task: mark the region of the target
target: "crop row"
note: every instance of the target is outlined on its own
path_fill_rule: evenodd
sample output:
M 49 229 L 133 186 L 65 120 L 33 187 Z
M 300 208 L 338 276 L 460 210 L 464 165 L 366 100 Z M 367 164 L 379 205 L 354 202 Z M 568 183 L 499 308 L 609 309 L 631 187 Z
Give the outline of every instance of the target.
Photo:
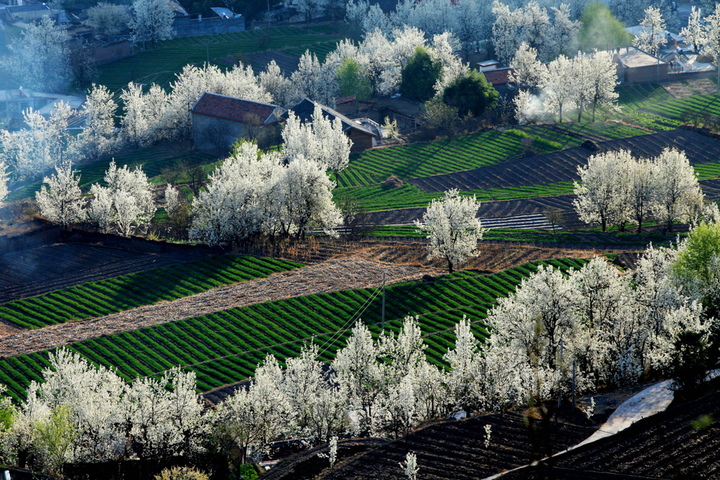
M 35 297 L 10 302 L 0 307 L 0 318 L 26 328 L 39 328 L 49 325 L 106 315 L 166 300 L 173 300 L 224 285 L 266 276 L 270 274 L 299 267 L 299 263 L 266 258 L 262 259 L 251 257 L 226 257 L 207 258 L 192 262 L 155 269 L 59 290 Z
M 467 136 L 439 140 L 424 144 L 416 144 L 371 150 L 353 157 L 348 168 L 339 173 L 337 177 L 338 186 L 343 187 L 368 185 L 382 182 L 391 175 L 406 179 L 449 173 L 477 168 L 502 162 L 523 153 L 526 149 L 524 135 L 516 130 L 509 132 L 490 130 Z M 561 147 L 578 145 L 579 141 L 556 130 L 536 127 L 528 127 L 528 136 L 534 141 L 533 148 L 540 153 L 546 153 Z
M 555 243 L 559 242 L 564 243 L 582 243 L 581 239 L 575 235 L 562 231 L 552 233 L 546 230 L 524 230 L 495 228 L 491 228 L 483 235 L 483 241 L 510 241 L 540 243 Z M 417 227 L 409 225 L 401 226 L 380 226 L 374 227 L 368 232 L 368 236 L 387 237 L 425 238 L 427 234 L 420 231 Z
M 298 354 L 303 343 L 312 341 L 319 345 L 322 359 L 330 360 L 343 345 L 355 320 L 361 317 L 377 336 L 381 328 L 381 299 L 377 289 L 360 289 L 318 294 L 238 308 L 110 336 L 97 338 L 70 345 L 72 349 L 95 363 L 116 369 L 125 379 L 155 375 L 178 365 L 197 373 L 199 391 L 205 391 L 242 380 L 251 375 L 256 365 L 269 351 L 281 360 Z M 473 328 L 480 339 L 488 334 L 480 321 L 499 296 L 509 295 L 524 277 L 535 271 L 539 263 L 548 263 L 564 269 L 582 266 L 582 260 L 562 259 L 523 265 L 495 275 L 480 275 L 468 271 L 440 277 L 432 282 L 417 281 L 388 286 L 386 290 L 386 330 L 397 332 L 407 314 L 419 315 L 427 346 L 428 359 L 442 366 L 444 354 L 454 341 L 453 327 L 464 314 L 476 323 Z M 41 370 L 47 365 L 46 352 L 9 358 L 0 360 L 0 380 L 15 398 L 22 398 L 30 381 L 39 379 Z
M 385 189 L 380 185 L 374 185 L 359 187 L 338 188 L 334 192 L 334 198 L 341 203 L 344 199 L 350 199 L 356 202 L 357 206 L 367 212 L 411 208 L 426 207 L 432 200 L 443 196 L 442 192 L 424 192 L 412 185 L 406 184 L 401 187 Z M 507 200 L 573 194 L 573 182 L 555 182 L 553 183 L 513 187 L 473 190 L 462 192 L 472 195 L 476 195 L 477 199 L 481 201 Z
M 655 114 L 675 120 L 684 120 L 697 115 L 707 115 L 714 116 L 720 114 L 720 96 L 715 94 L 705 95 L 698 95 L 682 98 L 674 98 L 661 87 L 654 85 L 636 85 L 619 89 L 620 96 L 619 103 L 624 107 L 626 112 L 643 109 Z
M 664 102 L 672 99 L 665 89 L 657 84 L 637 84 L 639 85 L 625 86 L 618 89 L 619 96 L 618 103 L 627 109 L 632 110 L 649 107 L 654 103 Z

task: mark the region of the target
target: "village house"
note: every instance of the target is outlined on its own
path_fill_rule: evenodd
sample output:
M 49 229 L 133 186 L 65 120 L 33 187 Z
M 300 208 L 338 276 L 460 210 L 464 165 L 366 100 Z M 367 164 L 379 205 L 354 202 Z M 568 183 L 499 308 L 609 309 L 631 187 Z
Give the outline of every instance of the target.
M 614 59 L 618 67 L 618 78 L 622 83 L 631 84 L 655 82 L 665 81 L 669 72 L 669 64 L 650 54 L 635 47 L 629 46 L 617 49 L 614 54 Z
M 499 67 L 499 62 L 496 60 L 486 60 L 477 63 L 478 72 L 483 74 L 488 82 L 503 96 L 507 94 L 510 81 L 510 74 L 514 71 L 509 67 Z
M 17 22 L 30 22 L 42 19 L 44 17 L 54 17 L 57 21 L 57 16 L 53 14 L 53 12 L 47 4 L 42 3 L 40 4 L 34 4 L 14 5 L 8 6 L 4 8 L 4 16 L 3 20 L 8 23 L 13 24 Z
M 197 150 L 215 153 L 226 153 L 237 140 L 242 138 L 255 139 L 263 129 L 277 128 L 285 109 L 275 105 L 205 92 L 191 109 L 193 141 Z
M 359 152 L 376 146 L 378 141 L 382 137 L 379 125 L 375 122 L 369 119 L 351 119 L 331 108 L 318 104 L 324 117 L 333 121 L 337 118 L 341 120 L 343 132 L 353 141 L 351 152 Z M 316 102 L 305 98 L 290 109 L 302 122 L 310 122 L 314 113 Z M 287 112 L 282 118 L 287 119 Z

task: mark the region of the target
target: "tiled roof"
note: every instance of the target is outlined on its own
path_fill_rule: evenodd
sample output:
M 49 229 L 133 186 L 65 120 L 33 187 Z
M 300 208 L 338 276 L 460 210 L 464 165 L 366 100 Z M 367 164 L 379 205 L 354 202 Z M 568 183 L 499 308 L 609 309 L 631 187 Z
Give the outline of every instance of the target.
M 205 92 L 190 111 L 191 113 L 201 115 L 225 119 L 245 124 L 260 125 L 265 125 L 277 122 L 279 119 L 280 107 L 274 105 L 242 99 L 216 94 Z
M 336 118 L 341 119 L 343 132 L 346 132 L 351 129 L 357 130 L 368 135 L 375 136 L 373 132 L 369 130 L 355 121 L 350 119 L 344 115 L 328 107 L 318 104 L 323 112 L 323 116 L 332 120 Z M 316 102 L 310 100 L 305 98 L 291 109 L 299 119 L 305 122 L 312 121 L 312 118 Z M 286 113 L 283 117 L 284 118 L 288 117 Z
M 508 75 L 513 70 L 509 68 L 501 68 L 503 69 L 498 69 L 481 72 L 485 77 L 490 84 L 495 86 L 500 85 L 505 85 L 509 83 L 509 79 Z
M 44 11 L 48 11 L 51 9 L 47 5 L 43 3 L 44 4 L 32 4 L 9 6 L 7 8 L 8 11 L 14 13 L 27 12 Z

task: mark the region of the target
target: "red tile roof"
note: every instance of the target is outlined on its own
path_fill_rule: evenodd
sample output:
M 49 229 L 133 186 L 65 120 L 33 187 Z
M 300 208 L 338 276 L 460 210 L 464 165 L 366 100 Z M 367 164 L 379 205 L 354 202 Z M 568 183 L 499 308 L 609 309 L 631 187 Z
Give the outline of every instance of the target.
M 488 70 L 490 71 L 481 72 L 485 77 L 489 83 L 495 86 L 500 85 L 505 85 L 509 83 L 508 75 L 513 70 L 509 68 L 500 68 L 502 69 Z
M 259 125 L 265 125 L 276 122 L 279 118 L 282 109 L 275 105 L 258 102 L 205 92 L 190 111 L 191 113 L 201 115 L 225 119 L 245 124 Z

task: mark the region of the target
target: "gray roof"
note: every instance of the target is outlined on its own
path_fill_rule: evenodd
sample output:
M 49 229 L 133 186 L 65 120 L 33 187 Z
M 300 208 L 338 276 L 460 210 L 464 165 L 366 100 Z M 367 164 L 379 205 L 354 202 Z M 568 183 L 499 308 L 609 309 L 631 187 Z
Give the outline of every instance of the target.
M 302 122 L 311 122 L 316 103 L 321 108 L 324 117 L 333 120 L 338 117 L 341 120 L 343 132 L 353 129 L 371 136 L 376 136 L 372 131 L 351 119 L 331 108 L 322 105 L 307 98 L 305 98 L 293 107 L 291 109 L 294 113 Z M 287 118 L 287 112 L 282 118 Z

